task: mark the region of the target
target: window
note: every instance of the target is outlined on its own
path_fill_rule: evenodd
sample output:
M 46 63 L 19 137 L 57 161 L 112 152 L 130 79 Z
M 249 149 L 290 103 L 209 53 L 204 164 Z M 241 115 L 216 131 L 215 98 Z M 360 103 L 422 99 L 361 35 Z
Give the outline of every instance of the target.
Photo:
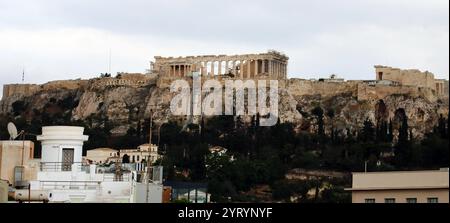
M 434 198 L 428 198 L 427 201 L 429 203 L 438 203 L 438 198 L 432 197 Z
M 385 203 L 395 203 L 395 198 L 385 198 Z
M 137 162 L 141 161 L 140 160 L 140 156 L 138 154 L 137 156 Z
M 407 198 L 406 201 L 408 203 L 417 203 L 417 198 Z
M 367 199 L 365 199 L 365 203 L 375 203 L 375 199 L 371 198 Z

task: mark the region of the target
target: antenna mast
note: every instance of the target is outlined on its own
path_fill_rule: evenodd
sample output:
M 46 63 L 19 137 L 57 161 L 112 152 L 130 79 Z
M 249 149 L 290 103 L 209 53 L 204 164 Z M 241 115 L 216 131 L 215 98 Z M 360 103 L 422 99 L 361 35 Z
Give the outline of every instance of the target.
M 108 73 L 111 74 L 111 65 L 112 51 L 110 47 L 109 52 L 109 62 Z

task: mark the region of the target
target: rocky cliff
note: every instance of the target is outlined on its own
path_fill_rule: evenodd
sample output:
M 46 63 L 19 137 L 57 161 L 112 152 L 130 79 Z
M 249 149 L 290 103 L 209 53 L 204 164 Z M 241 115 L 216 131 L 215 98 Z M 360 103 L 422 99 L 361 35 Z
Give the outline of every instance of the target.
M 162 85 L 156 76 L 135 74 L 122 74 L 115 78 L 108 77 L 89 80 L 79 80 L 51 82 L 42 86 L 30 85 L 30 90 L 25 86 L 4 87 L 7 91 L 0 103 L 0 114 L 11 117 L 22 117 L 30 121 L 39 116 L 43 119 L 42 123 L 64 124 L 64 122 L 74 122 L 81 120 L 88 122 L 93 126 L 104 127 L 106 119 L 111 128 L 110 132 L 114 135 L 125 135 L 130 128 L 135 128 L 146 119 L 150 118 L 150 110 L 154 110 L 154 119 L 157 124 L 171 120 L 186 121 L 181 117 L 175 117 L 170 114 L 169 107 L 173 95 L 167 85 Z M 443 99 L 433 96 L 433 92 L 426 92 L 403 87 L 370 86 L 360 82 L 324 83 L 302 80 L 291 79 L 280 83 L 279 115 L 281 121 L 294 123 L 298 131 L 304 131 L 313 132 L 317 130 L 317 119 L 311 110 L 317 107 L 322 107 L 324 114 L 325 133 L 330 134 L 332 128 L 339 134 L 347 134 L 361 128 L 366 118 L 376 123 L 380 120 L 391 121 L 395 123 L 399 115 L 406 115 L 414 137 L 422 137 L 425 133 L 430 132 L 437 123 L 440 115 L 448 117 L 448 99 Z

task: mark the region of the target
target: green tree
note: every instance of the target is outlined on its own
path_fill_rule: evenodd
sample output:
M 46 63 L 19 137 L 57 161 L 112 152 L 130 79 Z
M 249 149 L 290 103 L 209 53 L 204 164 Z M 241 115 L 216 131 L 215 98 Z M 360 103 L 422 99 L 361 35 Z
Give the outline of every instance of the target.
M 395 148 L 395 155 L 397 167 L 403 168 L 412 166 L 413 164 L 411 163 L 413 156 L 412 149 L 412 145 L 409 136 L 409 132 L 408 119 L 406 115 L 405 115 L 401 121 L 401 125 L 399 129 L 399 133 L 398 140 L 397 144 Z
M 324 123 L 323 119 L 324 117 L 324 113 L 323 109 L 319 106 L 316 106 L 311 112 L 312 114 L 316 116 L 318 128 L 317 134 L 320 136 L 324 136 L 325 134 L 324 127 Z
M 360 135 L 360 139 L 364 142 L 372 142 L 374 141 L 375 131 L 374 126 L 371 120 L 367 118 L 364 122 L 363 124 L 363 128 Z

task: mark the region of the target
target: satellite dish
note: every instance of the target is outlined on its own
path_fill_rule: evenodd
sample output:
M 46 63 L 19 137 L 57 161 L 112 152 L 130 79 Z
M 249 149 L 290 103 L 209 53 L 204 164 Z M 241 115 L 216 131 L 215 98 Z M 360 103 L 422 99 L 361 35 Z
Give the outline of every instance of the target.
M 8 131 L 10 136 L 10 140 L 15 140 L 17 138 L 18 134 L 16 126 L 13 124 L 15 123 L 9 122 L 7 126 Z

